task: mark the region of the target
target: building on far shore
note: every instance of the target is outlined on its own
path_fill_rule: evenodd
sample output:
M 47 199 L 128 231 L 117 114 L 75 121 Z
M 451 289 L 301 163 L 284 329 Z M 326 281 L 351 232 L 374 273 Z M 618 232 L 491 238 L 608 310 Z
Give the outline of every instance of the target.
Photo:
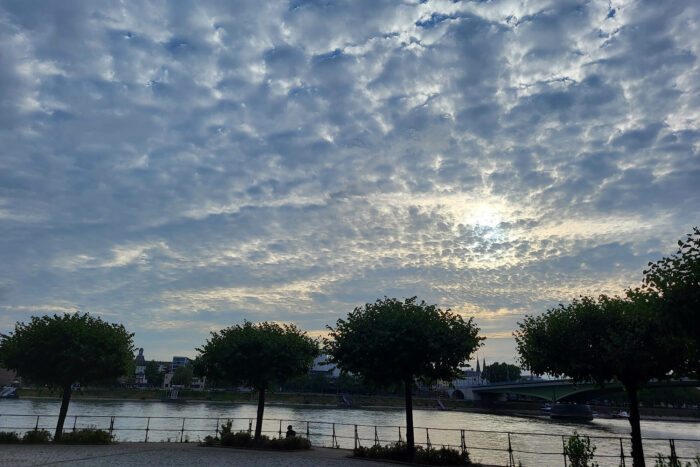
M 323 354 L 314 359 L 313 369 L 311 369 L 311 373 L 323 373 L 333 378 L 337 378 L 340 374 L 340 370 L 334 365 L 327 363 L 325 363 L 328 357 L 327 355 Z
M 146 386 L 146 380 L 145 373 L 146 363 L 144 355 L 144 348 L 139 348 L 138 354 L 135 358 L 134 382 L 136 386 Z
M 170 371 L 172 373 L 174 373 L 177 368 L 182 366 L 186 366 L 190 361 L 191 360 L 187 357 L 179 356 L 174 356 L 172 360 L 172 365 Z

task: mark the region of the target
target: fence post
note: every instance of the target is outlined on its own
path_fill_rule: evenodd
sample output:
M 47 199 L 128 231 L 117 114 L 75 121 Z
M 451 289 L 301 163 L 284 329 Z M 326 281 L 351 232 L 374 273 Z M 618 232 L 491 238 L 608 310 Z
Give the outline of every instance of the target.
M 563 452 L 564 462 L 564 466 L 567 467 L 567 461 L 566 448 L 565 439 L 564 435 L 561 436 L 562 442 Z
M 466 451 L 465 431 L 464 429 L 463 429 L 461 429 L 461 451 L 463 455 Z
M 181 443 L 184 442 L 184 430 L 185 422 L 186 418 L 184 416 L 182 420 L 181 435 Z
M 217 420 L 215 432 L 215 438 L 218 438 L 219 430 L 220 419 L 218 417 Z
M 507 436 L 508 434 L 508 443 L 509 463 L 509 467 L 515 467 L 515 463 L 514 459 L 512 446 L 511 441 L 511 435 L 508 431 Z
M 113 429 L 115 417 L 113 416 L 111 416 L 110 423 L 109 431 L 110 437 L 110 439 L 113 433 Z
M 403 442 L 402 437 L 401 430 L 401 426 L 398 427 L 399 433 L 398 442 L 401 443 Z
M 625 456 L 624 451 L 622 438 L 619 438 L 620 447 L 620 451 L 621 459 L 620 467 L 626 467 L 625 460 Z
M 671 454 L 670 452 L 670 457 L 671 465 L 675 466 L 677 465 L 681 465 L 678 459 L 675 448 L 675 443 L 674 439 L 669 439 L 670 448 Z
M 432 448 L 431 447 L 431 443 L 429 435 L 429 428 L 426 428 L 426 444 L 428 449 Z
M 282 437 L 282 421 L 280 418 L 279 423 L 279 429 L 278 436 L 280 440 Z
M 337 442 L 335 426 L 335 423 L 333 423 L 332 426 L 332 444 L 334 448 L 339 448 L 339 446 Z
M 249 419 L 249 421 L 248 434 L 251 435 L 252 433 L 252 419 Z
M 145 441 L 143 442 L 147 443 L 148 441 L 148 435 L 150 424 L 150 417 L 148 417 L 147 420 L 147 426 L 145 431 L 146 431 L 145 437 Z
M 77 423 L 77 415 L 75 415 L 74 418 L 74 424 L 72 430 L 74 432 L 75 432 Z
M 38 431 L 39 421 L 40 416 L 38 414 L 37 416 L 35 428 L 35 431 Z
M 358 434 L 357 425 L 354 425 L 354 446 L 356 450 L 360 445 Z
M 377 431 L 377 427 L 375 424 L 374 429 L 374 442 L 375 446 L 379 444 L 378 432 Z
M 310 422 L 308 420 L 307 422 L 307 427 L 306 432 L 307 440 L 311 439 L 310 438 L 310 425 L 309 427 Z

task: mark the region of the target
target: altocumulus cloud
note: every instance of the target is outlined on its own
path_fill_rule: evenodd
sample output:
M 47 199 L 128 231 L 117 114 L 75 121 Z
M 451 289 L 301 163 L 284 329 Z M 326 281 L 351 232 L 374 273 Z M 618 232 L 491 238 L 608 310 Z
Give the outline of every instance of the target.
M 356 306 L 383 296 L 416 296 L 475 318 L 490 339 L 483 353 L 491 359 L 514 359 L 510 332 L 525 313 L 537 313 L 579 294 L 617 293 L 639 282 L 645 263 L 673 250 L 673 242 L 698 222 L 700 159 L 698 152 L 700 68 L 698 64 L 700 6 L 694 1 L 540 1 L 527 2 L 380 1 L 188 2 L 0 2 L 0 331 L 34 314 L 80 309 L 126 324 L 151 357 L 166 358 L 175 353 L 191 354 L 210 331 L 247 319 L 294 322 L 315 335 Z

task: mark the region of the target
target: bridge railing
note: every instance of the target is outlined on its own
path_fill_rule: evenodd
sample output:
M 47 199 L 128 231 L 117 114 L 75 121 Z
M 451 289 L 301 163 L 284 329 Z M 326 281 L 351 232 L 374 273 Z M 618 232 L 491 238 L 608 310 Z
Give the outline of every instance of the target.
M 564 451 L 568 435 L 542 433 L 426 427 L 414 427 L 415 445 L 438 448 L 444 446 L 468 452 L 472 460 L 491 465 L 513 466 L 556 465 L 568 466 Z M 231 421 L 233 431 L 246 431 L 252 434 L 255 428 L 254 418 L 165 417 L 99 415 L 76 415 L 66 417 L 64 432 L 85 428 L 97 428 L 110 432 L 118 442 L 197 442 L 208 436 L 216 436 L 224 423 Z M 316 446 L 350 449 L 406 441 L 405 427 L 398 426 L 337 423 L 322 421 L 283 419 L 264 419 L 262 432 L 271 437 L 284 437 L 288 425 L 292 425 L 297 434 L 307 438 Z M 700 438 L 667 439 L 663 438 L 643 438 L 645 453 L 651 466 L 657 453 L 686 462 L 694 460 L 700 453 Z M 602 466 L 631 466 L 631 443 L 629 437 L 590 435 L 591 443 L 596 446 L 595 461 Z M 55 415 L 0 414 L 0 431 L 28 431 L 39 429 L 54 430 L 57 419 Z

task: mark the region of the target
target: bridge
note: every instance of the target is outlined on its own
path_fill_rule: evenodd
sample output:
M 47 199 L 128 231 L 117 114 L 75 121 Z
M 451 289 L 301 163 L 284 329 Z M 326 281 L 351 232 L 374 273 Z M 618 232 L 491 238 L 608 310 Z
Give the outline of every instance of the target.
M 576 383 L 571 380 L 538 380 L 534 381 L 522 381 L 503 383 L 487 384 L 465 387 L 457 386 L 451 393 L 452 398 L 464 398 L 471 394 L 475 400 L 494 399 L 508 394 L 528 396 L 551 402 L 555 402 L 568 398 L 574 398 L 579 394 L 591 393 L 587 396 L 623 391 L 622 385 L 617 381 L 606 382 L 603 387 L 595 383 L 588 382 L 584 383 Z M 649 381 L 644 388 L 693 387 L 700 386 L 700 381 L 685 379 L 680 380 L 658 381 Z

